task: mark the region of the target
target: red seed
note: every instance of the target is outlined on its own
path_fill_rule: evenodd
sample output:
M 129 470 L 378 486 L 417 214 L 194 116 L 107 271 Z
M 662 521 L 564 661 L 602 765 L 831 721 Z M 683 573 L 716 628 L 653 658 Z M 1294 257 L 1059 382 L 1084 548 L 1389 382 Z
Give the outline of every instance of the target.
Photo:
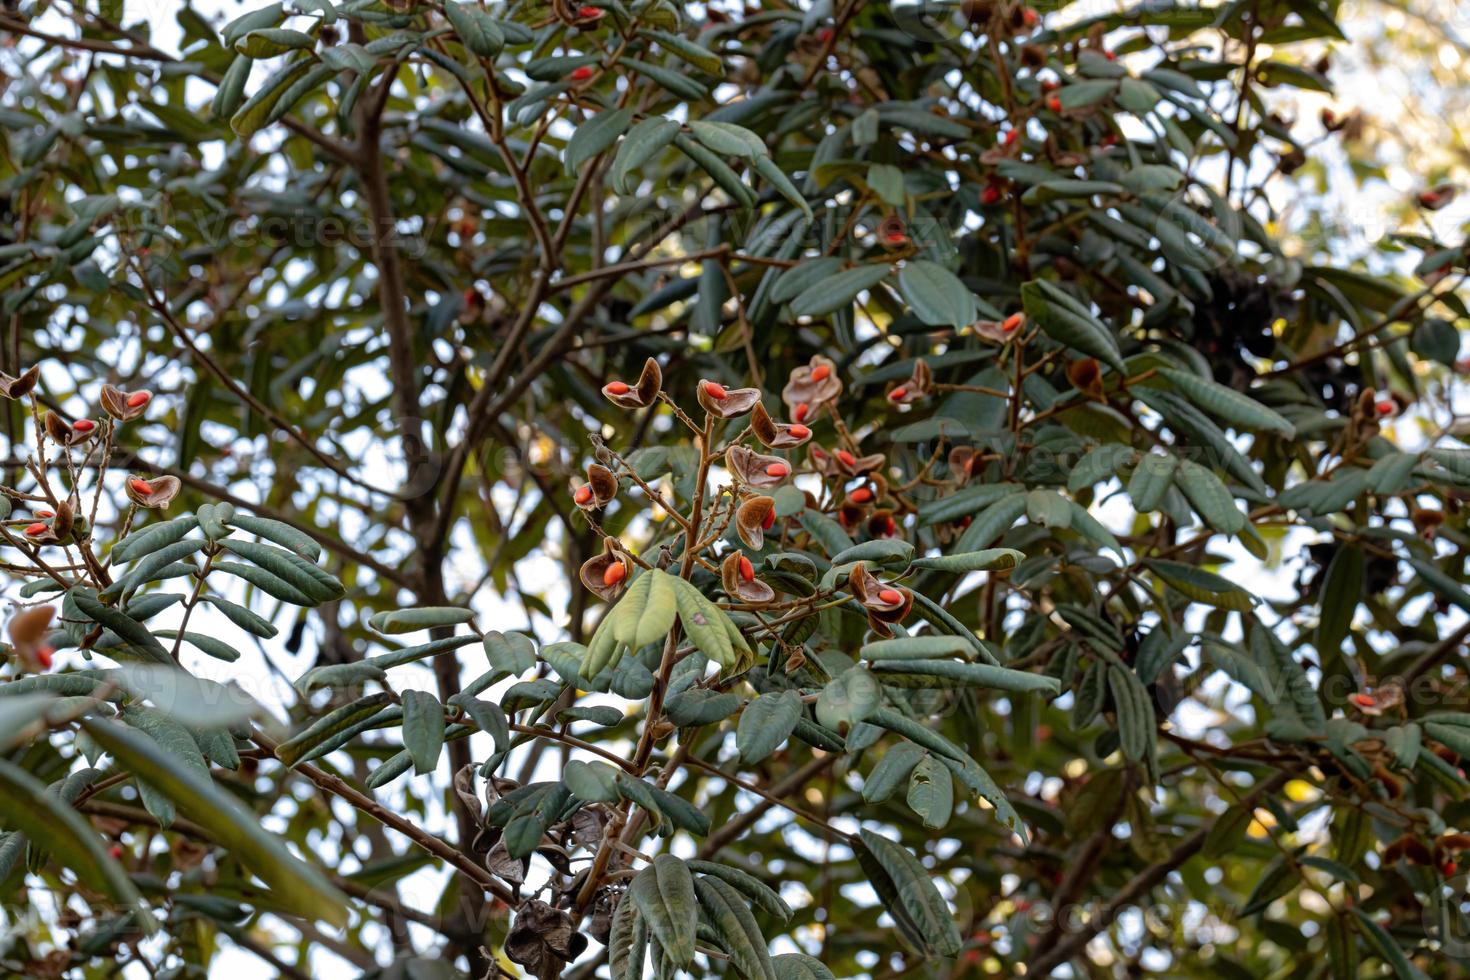
M 45 533 L 48 529 L 48 525 L 44 523 L 38 522 L 32 524 L 26 528 L 25 533 L 29 536 L 38 536 Z
M 775 462 L 766 467 L 765 471 L 767 475 L 773 478 L 783 478 L 789 474 L 789 468 L 785 463 L 779 462 Z
M 583 6 L 578 9 L 578 18 L 583 19 L 601 18 L 605 12 L 600 8 L 592 6 Z
M 1055 80 L 1049 79 L 1042 82 L 1041 88 L 1043 92 L 1048 93 L 1055 91 L 1060 87 L 1060 83 Z
M 891 516 L 884 519 L 883 535 L 891 537 L 897 533 L 897 527 L 894 520 Z
M 887 604 L 901 604 L 904 597 L 900 592 L 894 589 L 885 589 L 879 592 L 878 598 L 883 602 Z
M 818 34 L 819 41 L 824 44 L 831 40 L 834 31 L 830 28 L 823 28 Z
M 790 435 L 799 439 L 804 439 L 810 436 L 811 433 L 809 428 L 800 424 L 793 424 L 788 427 Z
M 133 479 L 129 481 L 129 485 L 134 492 L 142 496 L 149 496 L 153 491 L 152 486 L 146 481 L 139 479 Z
M 146 405 L 151 401 L 152 395 L 150 391 L 138 391 L 129 395 L 126 401 L 127 408 L 138 408 Z
M 1354 703 L 1361 707 L 1372 707 L 1376 706 L 1376 700 L 1373 695 L 1369 694 L 1359 693 L 1351 696 L 1350 700 Z
M 1020 131 L 1016 129 L 1008 130 L 1004 135 L 1003 140 L 1004 145 L 1009 146 L 1014 144 L 1020 138 Z
M 1040 18 L 1036 11 L 1030 8 L 1026 8 L 1023 12 L 1023 21 L 1026 26 L 1031 27 L 1035 27 L 1039 22 Z
M 829 366 L 824 364 L 818 366 L 811 371 L 811 380 L 818 382 L 825 380 L 830 376 L 831 370 Z
M 859 487 L 851 492 L 849 497 L 853 502 L 861 504 L 871 502 L 874 496 L 872 490 L 866 487 Z
M 576 489 L 573 496 L 576 504 L 581 505 L 585 505 L 591 501 L 593 497 L 591 486 L 585 485 Z
M 755 577 L 753 564 L 748 557 L 742 555 L 739 560 L 739 572 L 740 576 L 744 581 L 749 582 L 753 581 Z
M 1376 403 L 1375 408 L 1378 415 L 1385 416 L 1393 414 L 1396 410 L 1396 404 L 1391 400 L 1381 400 Z
M 1001 200 L 1002 194 L 1001 190 L 996 185 L 989 185 L 982 191 L 980 199 L 982 204 L 988 206 L 996 204 Z
M 895 388 L 888 396 L 891 401 L 899 401 L 905 397 L 907 393 L 906 387 L 902 387 Z
M 49 670 L 52 665 L 55 648 L 51 646 L 43 646 L 35 651 L 36 660 L 40 665 L 43 670 Z
M 50 510 L 40 510 L 36 512 L 36 517 L 43 519 L 49 519 L 55 516 L 54 512 Z
M 908 239 L 906 235 L 900 232 L 893 232 L 886 235 L 886 240 L 890 243 L 896 244 L 906 242 Z
M 718 401 L 723 400 L 727 397 L 727 390 L 721 385 L 717 383 L 706 380 L 703 384 L 705 392 L 712 398 Z
M 621 561 L 616 561 L 607 567 L 603 575 L 603 582 L 604 586 L 611 587 L 616 585 L 625 579 L 627 574 L 627 566 Z
M 825 459 L 826 455 L 819 447 L 813 446 L 810 451 L 810 453 L 813 459 L 818 460 Z
M 614 381 L 609 383 L 605 387 L 605 391 L 614 395 L 623 395 L 629 393 L 630 387 L 627 383 L 620 381 Z
M 1451 860 L 1445 860 L 1441 867 L 1442 874 L 1446 877 L 1451 877 L 1457 872 L 1457 865 L 1455 861 Z
M 1053 96 L 1048 101 L 1048 108 L 1053 112 L 1060 112 L 1062 107 L 1059 97 Z
M 112 858 L 117 859 L 122 858 L 123 850 L 119 845 L 114 845 L 109 848 L 109 854 Z
M 1001 327 L 1003 331 L 1009 333 L 1014 331 L 1020 327 L 1024 322 L 1024 314 L 1020 313 L 1014 313 L 1008 317 L 1002 322 Z
M 573 81 L 582 81 L 590 79 L 594 73 L 594 69 L 589 65 L 584 65 L 573 70 L 568 77 Z
M 803 402 L 797 404 L 793 411 L 793 417 L 798 422 L 804 422 L 810 410 L 808 403 Z
M 762 521 L 761 526 L 763 530 L 770 530 L 774 525 L 776 517 L 773 507 L 767 511 Z
M 96 423 L 89 419 L 80 419 L 73 423 L 72 428 L 75 432 L 86 434 L 92 431 L 96 428 Z
M 856 464 L 856 458 L 852 453 L 846 450 L 838 450 L 836 454 L 837 458 L 845 465 L 851 467 Z

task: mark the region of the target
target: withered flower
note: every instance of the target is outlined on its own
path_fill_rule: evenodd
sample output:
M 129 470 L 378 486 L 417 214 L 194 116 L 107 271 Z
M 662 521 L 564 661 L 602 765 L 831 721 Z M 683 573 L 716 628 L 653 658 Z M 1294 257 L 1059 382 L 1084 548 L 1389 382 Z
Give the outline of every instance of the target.
M 728 419 L 747 414 L 760 404 L 760 390 L 756 388 L 729 389 L 713 381 L 703 379 L 697 386 L 697 399 L 706 412 L 717 418 Z
M 602 388 L 603 394 L 616 405 L 626 408 L 639 408 L 653 405 L 662 388 L 662 377 L 661 370 L 656 360 L 650 356 L 646 361 L 636 386 L 630 386 L 624 381 L 611 381 Z
M 791 473 L 790 463 L 779 457 L 760 454 L 740 445 L 733 445 L 727 450 L 725 458 L 727 467 L 740 483 L 759 489 L 777 486 L 786 481 Z
M 48 436 L 55 442 L 64 447 L 72 446 L 86 441 L 94 436 L 98 429 L 96 422 L 90 419 L 80 419 L 70 425 L 53 412 L 47 411 L 44 420 L 44 425 Z
M 34 389 L 39 377 L 39 366 L 34 366 L 17 377 L 12 377 L 0 371 L 0 397 L 11 399 L 19 399 L 30 393 Z
M 129 421 L 144 415 L 152 399 L 152 393 L 146 390 L 128 392 L 107 384 L 102 389 L 99 400 L 104 410 L 114 418 L 120 421 Z
M 1069 362 L 1066 368 L 1066 375 L 1073 386 L 1090 398 L 1101 401 L 1105 398 L 1100 362 L 1093 358 L 1083 358 Z
M 632 567 L 632 560 L 622 549 L 616 538 L 604 537 L 603 552 L 585 562 L 581 567 L 579 575 L 584 587 L 606 601 L 613 602 L 621 595 Z
M 805 422 L 826 405 L 836 400 L 842 392 L 843 386 L 833 361 L 820 355 L 812 356 L 808 365 L 794 368 L 782 393 L 782 400 L 791 410 L 792 418 L 799 423 Z
M 900 622 L 912 610 L 913 594 L 907 589 L 892 585 L 886 585 L 868 571 L 864 562 L 860 562 L 854 565 L 849 575 L 849 588 L 853 596 L 864 608 L 867 613 L 870 628 L 880 636 L 889 636 L 893 633 L 888 624 Z
M 587 482 L 580 485 L 573 484 L 573 500 L 578 507 L 586 511 L 602 509 L 616 497 L 619 487 L 618 479 L 608 468 L 597 463 L 591 463 L 587 469 Z
M 52 606 L 40 606 L 18 612 L 10 621 L 8 628 L 12 651 L 26 671 L 36 673 L 48 670 L 51 665 L 54 648 L 45 642 L 56 611 Z
M 996 343 L 1006 343 L 1018 335 L 1020 328 L 1025 324 L 1025 316 L 1021 313 L 1015 313 L 1000 321 L 981 320 L 977 322 L 974 327 L 976 333 L 986 339 Z
M 929 396 L 932 386 L 932 372 L 927 362 L 921 359 L 916 359 L 909 380 L 888 391 L 887 400 L 896 405 L 908 405 Z
M 722 585 L 727 594 L 745 603 L 758 604 L 768 603 L 774 599 L 775 593 L 770 586 L 756 578 L 753 564 L 749 558 L 741 552 L 736 551 L 727 556 L 721 564 Z
M 576 928 L 576 924 L 571 914 L 535 899 L 523 903 L 516 911 L 514 923 L 506 937 L 504 948 L 507 957 L 522 966 L 533 976 L 558 976 L 566 964 L 579 958 L 586 948 L 589 939 Z
M 768 496 L 753 496 L 745 501 L 737 510 L 735 520 L 737 533 L 745 544 L 754 550 L 762 550 L 764 543 L 764 532 L 772 528 L 775 521 L 775 499 Z
M 126 495 L 136 504 L 145 508 L 162 509 L 167 507 L 181 490 L 181 481 L 172 475 L 164 475 L 151 480 L 146 480 L 139 477 L 131 477 L 126 484 Z
M 767 448 L 789 448 L 804 444 L 811 436 L 811 430 L 805 425 L 798 423 L 778 423 L 771 419 L 763 405 L 758 400 L 753 409 L 750 424 L 755 435 Z

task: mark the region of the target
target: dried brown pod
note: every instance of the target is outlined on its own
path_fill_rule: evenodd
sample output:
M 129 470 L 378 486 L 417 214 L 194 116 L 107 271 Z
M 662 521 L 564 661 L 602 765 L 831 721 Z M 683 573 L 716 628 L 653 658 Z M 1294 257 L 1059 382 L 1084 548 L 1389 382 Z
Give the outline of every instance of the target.
M 772 420 L 763 405 L 758 400 L 753 409 L 750 424 L 753 432 L 759 441 L 769 448 L 789 448 L 805 444 L 811 437 L 811 430 L 805 425 L 798 423 L 780 423 Z
M 725 458 L 727 467 L 741 484 L 760 489 L 778 486 L 785 482 L 791 475 L 790 463 L 779 457 L 761 454 L 739 445 L 734 445 L 727 450 Z
M 741 388 L 731 389 L 711 380 L 703 379 L 697 385 L 696 398 L 705 411 L 716 418 L 727 419 L 744 415 L 760 404 L 760 390 L 756 388 Z
M 751 497 L 741 504 L 736 513 L 735 522 L 737 533 L 745 544 L 754 550 L 760 551 L 764 545 L 764 532 L 772 528 L 775 521 L 775 501 L 772 497 L 760 495 Z
M 637 408 L 651 406 L 657 399 L 662 387 L 662 377 L 661 370 L 656 360 L 650 356 L 646 361 L 637 383 L 631 386 L 621 381 L 613 381 L 603 386 L 602 390 L 604 395 L 615 404 L 625 408 Z
M 926 398 L 931 394 L 932 384 L 932 372 L 927 362 L 921 359 L 916 359 L 909 378 L 904 382 L 892 388 L 886 395 L 889 402 L 896 405 L 907 405 Z
M 792 418 L 798 422 L 806 422 L 828 404 L 835 401 L 842 393 L 843 385 L 833 361 L 820 355 L 812 356 L 808 364 L 794 369 L 782 392 L 782 400 L 791 410 Z M 807 406 L 803 410 L 797 406 Z
M 883 454 L 872 454 L 860 457 L 845 449 L 839 449 L 831 454 L 836 463 L 839 472 L 849 477 L 860 476 L 880 468 L 887 459 Z
M 153 397 L 151 392 L 144 390 L 129 392 L 110 385 L 104 385 L 98 400 L 102 408 L 111 416 L 119 421 L 129 421 L 144 416 Z
M 1067 364 L 1066 373 L 1069 381 L 1074 387 L 1094 400 L 1103 400 L 1105 396 L 1100 362 L 1094 358 L 1084 358 L 1071 361 Z
M 39 365 L 32 367 L 17 377 L 12 377 L 0 371 L 0 396 L 10 399 L 19 399 L 30 393 L 34 388 L 39 378 Z
M 753 564 L 743 552 L 736 551 L 728 555 L 721 563 L 721 577 L 723 587 L 727 594 L 741 602 L 758 605 L 771 602 L 775 596 L 774 590 L 755 576 Z
M 54 649 L 45 642 L 49 634 L 51 624 L 56 614 L 55 608 L 50 606 L 39 606 L 21 611 L 12 617 L 8 625 L 8 630 L 12 651 L 24 668 L 30 672 L 40 672 L 50 668 Z
M 632 569 L 632 559 L 622 550 L 619 542 L 611 537 L 604 537 L 602 553 L 584 562 L 579 571 L 580 580 L 587 589 L 608 602 L 615 601 L 623 592 Z
M 1426 210 L 1437 211 L 1446 207 L 1455 200 L 1458 192 L 1457 186 L 1451 183 L 1443 183 L 1420 192 L 1417 196 L 1417 200 L 1420 206 Z
M 142 507 L 154 509 L 165 509 L 181 491 L 181 483 L 178 478 L 168 475 L 149 480 L 134 476 L 129 479 L 125 489 L 130 500 Z
M 595 462 L 587 467 L 587 482 L 573 486 L 573 499 L 577 506 L 585 511 L 592 511 L 604 508 L 616 497 L 619 487 L 618 479 L 609 468 Z
M 867 614 L 870 628 L 881 637 L 893 634 L 888 624 L 900 622 L 910 613 L 914 601 L 912 591 L 895 585 L 885 584 L 866 569 L 866 563 L 859 562 L 850 570 L 848 584 L 852 595 L 864 608 Z
M 1025 323 L 1024 314 L 1015 313 L 1000 321 L 980 320 L 974 326 L 975 331 L 979 336 L 996 343 L 1005 343 L 1017 337 Z

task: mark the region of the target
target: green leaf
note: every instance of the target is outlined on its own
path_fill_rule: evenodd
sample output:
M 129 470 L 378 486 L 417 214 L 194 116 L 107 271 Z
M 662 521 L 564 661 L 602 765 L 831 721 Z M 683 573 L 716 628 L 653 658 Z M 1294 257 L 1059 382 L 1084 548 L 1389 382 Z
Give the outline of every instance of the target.
M 908 850 L 886 838 L 867 829 L 861 829 L 859 833 L 866 850 L 889 877 L 896 889 L 899 905 L 916 927 L 921 937 L 939 956 L 955 956 L 963 945 L 957 925 L 947 905 L 920 862 Z
M 494 59 L 505 46 L 506 38 L 498 23 L 473 2 L 456 2 L 452 0 L 445 0 L 443 7 L 446 17 L 466 47 L 477 56 Z
M 590 802 L 616 803 L 621 798 L 617 786 L 618 771 L 608 764 L 596 761 L 586 762 L 579 760 L 570 760 L 563 769 L 562 778 L 571 793 L 579 799 Z
M 182 812 L 209 832 L 210 836 L 239 859 L 272 890 L 274 900 L 284 909 L 312 920 L 324 920 L 338 927 L 346 927 L 348 919 L 344 896 L 328 882 L 322 872 L 292 855 L 278 836 L 264 829 L 255 813 L 245 808 L 236 797 L 218 788 L 210 779 L 181 767 L 146 736 L 109 721 L 88 718 L 81 723 L 86 732 L 130 772 L 146 774 L 147 781 L 178 805 Z
M 764 693 L 748 703 L 742 712 L 737 727 L 737 745 L 742 763 L 752 765 L 765 759 L 789 737 L 804 710 L 800 696 L 793 690 Z
M 135 696 L 149 700 L 161 711 L 188 725 L 208 725 L 216 727 L 226 727 L 239 724 L 261 713 L 261 707 L 241 688 L 197 677 L 171 662 L 168 666 L 138 663 L 121 665 L 111 676 L 114 682 Z
M 973 293 L 949 270 L 931 261 L 913 260 L 906 263 L 899 272 L 898 282 L 901 293 L 920 320 L 931 326 L 966 327 L 977 319 L 977 311 Z
M 258 565 L 307 595 L 316 603 L 342 598 L 346 593 L 345 587 L 332 575 L 297 554 L 266 544 L 231 539 L 221 542 L 225 549 Z
M 974 515 L 990 505 L 1023 489 L 1020 484 L 1008 483 L 972 485 L 934 501 L 922 504 L 919 509 L 920 524 L 925 526 L 940 523 L 945 523 Z
M 1171 368 L 1159 368 L 1158 373 L 1172 384 L 1183 395 L 1201 408 L 1225 422 L 1247 431 L 1263 431 L 1272 432 L 1289 439 L 1295 437 L 1296 430 L 1292 423 L 1274 411 L 1239 391 L 1193 373 Z
M 834 974 L 818 960 L 804 954 L 791 953 L 779 955 L 772 958 L 772 963 L 777 980 L 836 980 Z
M 735 669 L 737 664 L 736 647 L 732 640 L 732 633 L 738 636 L 738 632 L 726 613 L 700 592 L 696 586 L 684 579 L 670 576 L 667 583 L 673 588 L 680 622 L 686 634 L 700 652 L 727 672 Z
M 633 118 L 633 111 L 625 107 L 605 111 L 580 124 L 566 146 L 563 155 L 565 171 L 570 175 L 578 175 L 587 163 L 612 146 L 627 130 Z
M 311 50 L 315 45 L 315 41 L 311 36 L 295 30 L 276 28 L 264 28 L 249 32 L 232 46 L 240 54 L 253 59 L 262 59 L 274 57 L 296 50 Z
M 448 627 L 473 621 L 474 615 L 471 609 L 456 607 L 422 607 L 389 611 L 376 614 L 368 622 L 375 631 L 386 634 L 397 634 L 441 627 Z
M 1227 579 L 1206 570 L 1185 563 L 1154 559 L 1146 562 L 1147 566 L 1165 582 L 1189 599 L 1225 609 L 1247 611 L 1254 605 L 1253 595 Z
M 611 168 L 610 183 L 614 190 L 624 194 L 632 192 L 627 180 L 633 172 L 670 145 L 678 134 L 680 128 L 679 123 L 661 116 L 652 116 L 635 124 L 622 141 Z
M 886 263 L 858 265 L 840 272 L 812 285 L 790 302 L 790 309 L 793 315 L 800 317 L 816 317 L 825 316 L 851 306 L 859 294 L 874 287 L 891 273 L 891 267 Z
M 871 805 L 886 802 L 908 778 L 913 769 L 927 755 L 922 748 L 910 742 L 899 742 L 888 749 L 863 783 L 862 798 Z
M 986 549 L 1007 530 L 1027 511 L 1028 497 L 1026 493 L 1017 491 L 997 500 L 976 516 L 953 545 L 955 551 L 962 553 Z
M 108 606 L 79 591 L 73 591 L 70 596 L 80 611 L 97 623 L 109 629 L 129 645 L 129 649 L 142 659 L 171 665 L 173 661 L 170 655 L 147 628 L 112 606 Z
M 267 79 L 263 84 L 231 117 L 230 126 L 237 135 L 247 139 L 256 133 L 266 122 L 275 106 L 291 85 L 313 67 L 313 61 L 309 58 L 303 58 L 283 66 Z
M 1056 678 L 987 664 L 969 663 L 947 660 L 906 659 L 902 660 L 881 660 L 873 663 L 873 670 L 880 675 L 885 683 L 924 687 L 976 686 L 1018 693 L 1040 692 L 1054 694 L 1059 693 L 1059 683 Z
M 1426 974 L 1413 964 L 1393 937 L 1381 926 L 1373 920 L 1369 913 L 1355 904 L 1352 909 L 1360 931 L 1399 980 L 1428 980 Z
M 805 197 L 775 161 L 768 156 L 760 156 L 754 162 L 754 169 L 788 201 L 796 206 L 808 220 L 813 219 L 813 212 Z
M 1192 461 L 1180 460 L 1174 481 L 1184 493 L 1196 511 L 1209 526 L 1224 534 L 1235 534 L 1242 530 L 1246 522 L 1245 516 L 1236 505 L 1233 496 L 1223 482 L 1210 470 Z
M 880 685 L 868 671 L 861 667 L 852 667 L 835 677 L 822 688 L 816 703 L 816 716 L 819 724 L 843 735 L 854 725 L 865 720 L 880 703 L 882 694 Z
M 911 771 L 906 801 L 909 807 L 922 818 L 925 827 L 932 830 L 941 829 L 948 823 L 952 812 L 954 800 L 953 782 L 949 769 L 933 757 L 926 754 Z
M 237 513 L 231 516 L 228 523 L 245 531 L 285 547 L 311 562 L 317 562 L 320 558 L 323 550 L 314 538 L 295 527 L 277 520 Z
M 911 568 L 930 569 L 954 573 L 965 573 L 977 571 L 1003 570 L 1013 568 L 1024 558 L 1023 554 L 1015 549 L 1003 548 L 992 548 L 978 551 L 931 557 L 916 558 L 911 564 Z
M 775 980 L 775 974 L 764 939 L 752 914 L 740 895 L 734 888 L 718 877 L 703 876 L 693 879 L 695 894 L 706 919 L 714 929 L 726 951 L 730 954 L 732 963 L 742 976 L 756 980 Z
M 783 304 L 791 301 L 803 293 L 836 275 L 842 270 L 843 264 L 840 259 L 830 256 L 808 259 L 782 273 L 771 291 L 770 298 L 774 303 Z
M 286 741 L 279 744 L 275 751 L 276 757 L 288 766 L 293 766 L 311 749 L 320 744 L 328 738 L 377 713 L 391 701 L 386 692 L 376 692 L 334 709 Z
M 492 630 L 485 633 L 483 647 L 490 665 L 496 670 L 511 675 L 518 676 L 535 667 L 536 655 L 534 644 L 525 634 L 516 632 L 504 633 Z
M 5 827 L 40 846 L 62 866 L 70 869 L 88 888 L 111 899 L 120 907 L 136 909 L 139 923 L 144 932 L 151 935 L 159 927 L 127 873 L 108 853 L 100 837 L 84 817 L 54 794 L 32 775 L 9 761 L 0 760 L 0 817 Z
M 616 641 L 636 650 L 667 636 L 673 625 L 678 611 L 676 587 L 672 583 L 674 577 L 659 569 L 649 569 L 638 576 L 606 617 L 611 621 L 612 636 Z
M 651 864 L 634 877 L 628 894 L 637 905 L 638 910 L 671 961 L 677 966 L 685 966 L 693 960 L 699 907 L 696 900 L 693 877 L 684 861 L 666 853 L 656 856 Z
M 444 741 L 445 713 L 444 707 L 435 696 L 423 691 L 411 690 L 403 692 L 403 740 L 413 762 L 415 773 L 422 774 L 433 772 L 437 767 Z
M 667 51 L 696 68 L 710 75 L 723 76 L 724 66 L 718 55 L 706 48 L 683 37 L 661 30 L 642 28 L 638 33 L 643 36 L 654 40 Z
M 1321 656 L 1328 657 L 1341 651 L 1342 643 L 1348 634 L 1354 614 L 1363 595 L 1365 557 L 1362 549 L 1350 544 L 1340 544 L 1329 563 L 1319 591 L 1319 621 L 1313 644 Z
M 767 913 L 784 921 L 789 920 L 793 914 L 792 910 L 776 891 L 754 876 L 738 868 L 703 860 L 691 860 L 686 863 L 692 872 L 720 879 Z
M 953 655 L 968 655 L 973 649 L 968 640 L 962 637 L 941 635 L 925 635 L 894 638 L 867 643 L 859 650 L 859 658 L 867 660 L 915 660 L 932 659 Z
M 752 160 L 767 155 L 768 151 L 764 141 L 756 134 L 744 127 L 729 123 L 694 120 L 689 125 L 696 140 L 715 153 Z
M 110 551 L 110 558 L 115 566 L 142 558 L 180 540 L 199 525 L 196 516 L 189 515 L 168 521 L 151 525 L 133 532 L 117 542 Z
M 1179 462 L 1178 458 L 1169 453 L 1149 452 L 1142 455 L 1129 479 L 1127 490 L 1135 509 L 1140 513 L 1154 512 L 1160 507 L 1171 485 Z
M 1087 307 L 1053 284 L 1044 280 L 1032 280 L 1021 287 L 1021 295 L 1027 316 L 1036 322 L 1049 337 L 1062 345 L 1099 360 L 1121 374 L 1125 372 L 1117 342 L 1113 334 Z

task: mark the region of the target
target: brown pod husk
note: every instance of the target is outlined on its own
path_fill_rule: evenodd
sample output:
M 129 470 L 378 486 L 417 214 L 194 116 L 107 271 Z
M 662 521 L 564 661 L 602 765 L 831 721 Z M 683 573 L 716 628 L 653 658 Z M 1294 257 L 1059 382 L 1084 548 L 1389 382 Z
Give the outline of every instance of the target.
M 771 602 L 775 596 L 774 590 L 768 585 L 757 578 L 746 581 L 740 572 L 741 560 L 746 557 L 742 552 L 736 551 L 728 555 L 721 564 L 721 574 L 722 584 L 726 593 L 742 602 L 757 605 Z
M 737 533 L 744 543 L 754 550 L 759 551 L 764 545 L 765 523 L 769 514 L 773 514 L 775 506 L 774 498 L 761 495 L 751 497 L 741 504 L 736 513 L 735 522 Z
M 1083 358 L 1068 362 L 1065 373 L 1073 387 L 1095 400 L 1104 400 L 1104 389 L 1100 362 L 1093 358 Z
M 839 472 L 848 477 L 854 477 L 863 475 L 879 468 L 884 464 L 886 458 L 882 453 L 858 457 L 843 448 L 832 454 Z
M 743 446 L 733 445 L 726 452 L 726 466 L 741 484 L 760 489 L 778 486 L 786 482 L 791 477 L 791 467 L 788 461 L 780 457 L 759 454 Z M 785 469 L 779 475 L 774 475 L 770 470 L 778 466 Z
M 45 642 L 57 610 L 51 606 L 39 606 L 21 611 L 12 617 L 8 625 L 8 632 L 13 652 L 27 671 L 38 672 L 49 668 L 52 648 Z
M 893 633 L 888 624 L 900 622 L 910 613 L 913 603 L 913 593 L 907 589 L 896 585 L 886 585 L 866 569 L 866 563 L 860 562 L 855 564 L 849 574 L 849 590 L 866 611 L 870 626 L 877 635 L 888 636 Z M 887 601 L 881 594 L 887 591 L 895 592 L 902 598 L 897 602 Z
M 607 384 L 602 389 L 604 396 L 615 404 L 625 408 L 638 408 L 650 406 L 656 401 L 662 387 L 662 379 L 661 368 L 656 360 L 650 356 L 646 361 L 637 383 L 626 392 L 618 394 L 609 391 Z
M 626 588 L 632 572 L 633 563 L 614 538 L 606 537 L 603 542 L 603 552 L 584 562 L 579 571 L 579 576 L 583 586 L 607 602 L 614 602 Z M 611 585 L 606 584 L 605 577 L 608 568 L 615 563 L 623 563 L 626 573 L 620 580 Z
M 782 392 L 782 399 L 794 415 L 797 404 L 806 404 L 809 409 L 808 419 L 813 418 L 820 409 L 838 398 L 842 392 L 843 385 L 834 362 L 820 355 L 815 355 L 807 365 L 796 368 L 791 372 L 789 379 Z M 825 377 L 813 379 L 813 373 L 820 373 L 821 367 L 826 369 Z
M 118 421 L 131 421 L 144 415 L 152 401 L 151 392 L 149 399 L 140 405 L 132 406 L 128 404 L 130 398 L 139 392 L 129 392 L 110 385 L 104 385 L 99 398 L 99 403 L 106 413 Z
M 149 480 L 136 476 L 130 477 L 125 486 L 126 494 L 132 502 L 142 507 L 154 509 L 165 509 L 181 491 L 181 483 L 178 478 L 168 475 Z M 147 484 L 151 489 L 146 495 L 134 487 L 135 481 Z
M 928 397 L 932 392 L 932 372 L 926 361 L 916 358 L 910 377 L 904 382 L 890 389 L 886 396 L 889 402 L 896 405 L 908 405 Z
M 772 419 L 762 404 L 758 401 L 752 410 L 751 429 L 761 443 L 769 448 L 778 449 L 791 448 L 805 444 L 811 437 L 811 429 L 803 424 L 778 423 Z
M 0 371 L 0 397 L 11 399 L 19 399 L 30 393 L 38 382 L 40 367 L 36 365 L 24 372 L 18 377 L 12 377 Z
M 756 388 L 743 388 L 727 389 L 708 379 L 701 379 L 697 386 L 696 393 L 697 399 L 708 414 L 721 419 L 735 418 L 747 414 L 760 404 L 760 390 Z M 717 398 L 712 392 L 717 390 L 725 392 L 723 398 Z

